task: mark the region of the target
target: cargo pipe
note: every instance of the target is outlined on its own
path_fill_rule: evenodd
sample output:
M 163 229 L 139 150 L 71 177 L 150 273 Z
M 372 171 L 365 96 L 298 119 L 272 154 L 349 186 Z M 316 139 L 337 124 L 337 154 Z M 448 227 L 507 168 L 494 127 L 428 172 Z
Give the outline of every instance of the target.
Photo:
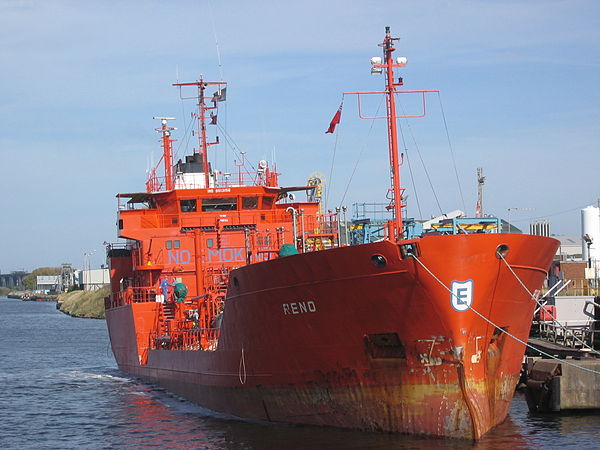
M 291 207 L 287 207 L 289 208 L 286 208 L 286 212 L 290 212 L 292 216 L 293 234 L 293 244 L 297 251 L 297 216 L 298 212 L 295 208 Z

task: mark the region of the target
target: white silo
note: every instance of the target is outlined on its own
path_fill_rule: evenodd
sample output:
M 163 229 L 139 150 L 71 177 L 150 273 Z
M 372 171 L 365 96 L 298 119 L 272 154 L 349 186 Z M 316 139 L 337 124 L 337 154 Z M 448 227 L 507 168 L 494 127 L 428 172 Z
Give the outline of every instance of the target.
M 596 270 L 600 269 L 600 208 L 593 206 L 588 206 L 582 210 L 582 234 L 583 238 L 582 247 L 582 254 L 583 260 L 587 262 L 591 259 L 592 267 L 596 267 Z M 588 247 L 589 249 L 589 256 L 588 253 Z

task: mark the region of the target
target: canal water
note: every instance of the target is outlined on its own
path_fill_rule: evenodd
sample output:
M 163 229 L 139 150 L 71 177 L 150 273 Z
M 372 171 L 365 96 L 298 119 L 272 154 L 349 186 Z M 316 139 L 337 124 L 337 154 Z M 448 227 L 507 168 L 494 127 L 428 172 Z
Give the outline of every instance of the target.
M 422 439 L 408 436 L 242 421 L 212 413 L 161 390 L 127 377 L 118 371 L 110 351 L 105 322 L 101 320 L 71 318 L 57 311 L 54 303 L 40 303 L 0 298 L 0 449 L 44 448 L 146 448 L 251 449 L 392 449 L 415 448 L 518 448 L 595 447 L 600 437 L 600 414 L 583 414 L 534 416 L 529 414 L 523 395 L 517 394 L 512 405 L 509 418 L 477 444 L 441 439 Z

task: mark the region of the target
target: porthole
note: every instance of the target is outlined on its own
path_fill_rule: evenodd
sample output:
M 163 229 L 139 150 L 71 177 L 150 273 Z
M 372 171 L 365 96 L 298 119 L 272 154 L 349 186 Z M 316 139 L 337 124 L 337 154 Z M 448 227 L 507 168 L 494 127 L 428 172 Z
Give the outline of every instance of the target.
M 371 263 L 376 267 L 381 268 L 386 266 L 387 265 L 387 261 L 385 257 L 384 256 L 379 254 L 376 254 L 371 256 Z
M 496 249 L 496 256 L 498 259 L 502 259 L 505 258 L 509 251 L 509 246 L 505 244 L 500 244 Z

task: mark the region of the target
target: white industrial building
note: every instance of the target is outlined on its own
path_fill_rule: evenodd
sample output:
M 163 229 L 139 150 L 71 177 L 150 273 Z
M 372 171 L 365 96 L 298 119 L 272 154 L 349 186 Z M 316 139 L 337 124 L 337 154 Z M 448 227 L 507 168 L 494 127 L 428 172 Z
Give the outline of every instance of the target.
M 60 275 L 51 276 L 45 275 L 47 276 L 36 276 L 36 289 L 40 291 L 53 292 L 57 291 L 60 283 Z
M 110 283 L 109 270 L 105 268 L 101 268 L 99 269 L 88 269 L 84 270 L 79 273 L 80 284 L 81 284 L 84 290 L 97 290 Z
M 552 235 L 551 237 L 560 241 L 560 246 L 557 252 L 558 259 L 561 261 L 582 261 L 582 238 L 579 236 L 562 236 Z
M 588 206 L 582 210 L 582 235 L 583 239 L 582 246 L 582 260 L 588 263 L 589 270 L 585 277 L 589 279 L 600 277 L 600 208 L 595 206 Z

